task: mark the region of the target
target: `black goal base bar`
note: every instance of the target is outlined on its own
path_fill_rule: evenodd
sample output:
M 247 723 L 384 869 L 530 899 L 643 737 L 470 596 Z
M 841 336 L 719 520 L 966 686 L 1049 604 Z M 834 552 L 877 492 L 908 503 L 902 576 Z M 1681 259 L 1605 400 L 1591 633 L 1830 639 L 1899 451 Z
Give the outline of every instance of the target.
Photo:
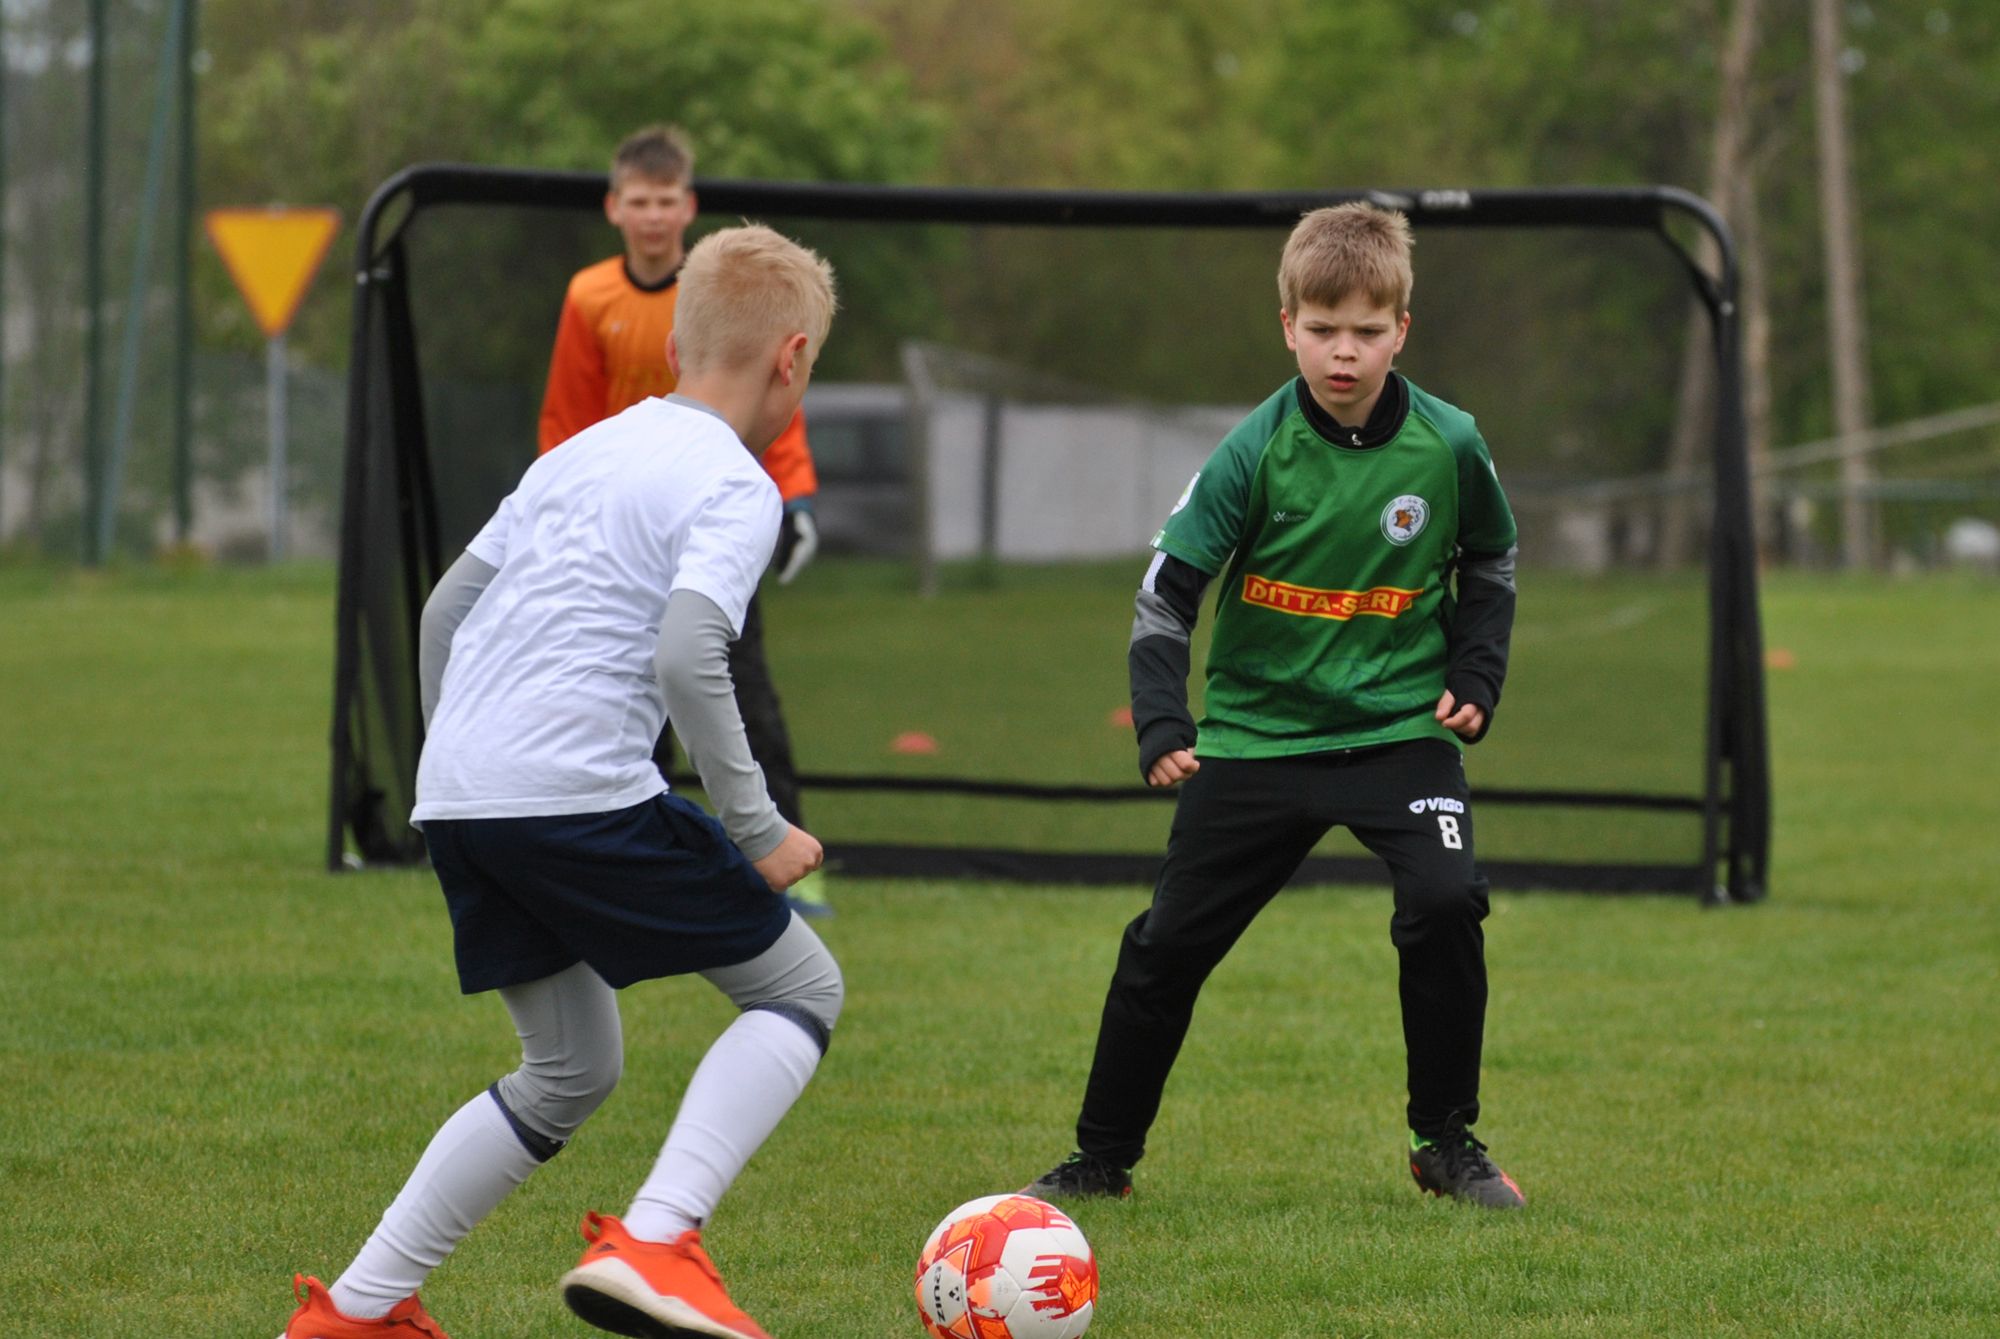
M 858 877 L 989 881 L 1096 886 L 1153 885 L 1162 862 L 1162 853 L 1068 852 L 1009 848 L 852 842 L 829 836 L 826 841 L 828 866 Z M 1498 860 L 1478 865 L 1495 889 L 1587 892 L 1692 894 L 1715 901 L 1715 890 L 1697 862 L 1683 864 Z M 1176 791 L 1142 786 L 1050 784 L 965 778 L 803 773 L 797 780 L 806 791 L 888 792 L 971 795 L 997 799 L 1108 803 L 1173 801 Z M 1481 788 L 1474 795 L 1483 804 L 1576 808 L 1602 808 L 1702 813 L 1699 797 L 1656 794 Z M 1289 885 L 1383 885 L 1385 868 L 1372 857 L 1308 857 Z M 698 777 L 677 774 L 670 781 L 676 792 L 702 791 Z
M 1178 798 L 1178 790 L 1141 785 L 1055 784 L 956 777 L 859 774 L 800 774 L 796 779 L 801 788 L 811 791 L 885 792 L 967 795 L 986 798 L 1048 801 L 1127 802 L 1171 802 Z M 1651 793 L 1480 787 L 1473 794 L 1483 804 L 1586 808 L 1607 808 L 1704 813 L 1704 801 L 1698 796 Z M 702 790 L 699 778 L 689 773 L 674 773 L 668 783 L 677 791 Z
M 1117 853 L 1067 853 L 991 848 L 833 842 L 827 845 L 827 866 L 846 876 L 1102 886 L 1153 885 L 1161 865 L 1161 856 Z M 1708 895 L 1698 867 L 1691 865 L 1568 863 L 1505 860 L 1480 862 L 1480 868 L 1495 889 L 1611 893 Z M 1385 885 L 1386 873 L 1381 861 L 1361 857 L 1310 857 L 1287 885 Z

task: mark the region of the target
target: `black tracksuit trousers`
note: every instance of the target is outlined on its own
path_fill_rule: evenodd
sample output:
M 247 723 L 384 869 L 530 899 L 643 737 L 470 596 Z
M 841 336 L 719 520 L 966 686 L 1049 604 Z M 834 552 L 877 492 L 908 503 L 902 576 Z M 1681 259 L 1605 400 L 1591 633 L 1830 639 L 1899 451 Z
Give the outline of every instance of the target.
M 1334 825 L 1343 825 L 1388 865 L 1395 895 L 1390 937 L 1398 952 L 1411 1128 L 1427 1138 L 1475 1121 L 1487 989 L 1482 922 L 1488 911 L 1487 882 L 1475 868 L 1469 794 L 1458 749 L 1443 740 L 1424 739 L 1355 750 L 1269 760 L 1203 759 L 1200 771 L 1183 785 L 1153 901 L 1126 929 L 1105 1006 L 1077 1132 L 1079 1149 L 1127 1168 L 1139 1160 L 1203 983 L 1250 923 L 1296 871 L 1315 843 Z

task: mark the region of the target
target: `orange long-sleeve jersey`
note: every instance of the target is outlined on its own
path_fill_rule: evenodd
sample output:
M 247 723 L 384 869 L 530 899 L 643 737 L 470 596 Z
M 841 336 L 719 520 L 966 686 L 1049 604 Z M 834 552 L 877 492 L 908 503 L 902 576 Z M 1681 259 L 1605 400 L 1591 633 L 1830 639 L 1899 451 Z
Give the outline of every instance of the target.
M 646 398 L 670 394 L 678 382 L 668 365 L 665 352 L 678 296 L 677 275 L 650 289 L 632 280 L 621 254 L 588 267 L 573 275 L 562 306 L 539 423 L 539 450 L 544 453 L 589 426 Z M 817 478 L 800 412 L 765 452 L 761 461 L 787 503 L 815 494 Z

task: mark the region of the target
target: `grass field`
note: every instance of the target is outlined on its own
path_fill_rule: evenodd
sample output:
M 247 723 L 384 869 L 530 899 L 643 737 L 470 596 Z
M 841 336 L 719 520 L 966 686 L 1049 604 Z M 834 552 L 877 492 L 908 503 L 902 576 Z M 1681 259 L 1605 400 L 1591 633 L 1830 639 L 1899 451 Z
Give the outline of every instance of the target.
M 1853 581 L 1780 575 L 1767 590 L 1768 637 L 1795 665 L 1771 677 L 1778 825 L 1771 900 L 1706 913 L 1686 900 L 1501 895 L 1488 926 L 1493 988 L 1482 1133 L 1531 1198 L 1522 1215 L 1484 1215 L 1420 1198 L 1400 1164 L 1401 1066 L 1384 893 L 1356 889 L 1281 897 L 1211 982 L 1131 1202 L 1078 1210 L 1102 1263 L 1100 1336 L 1644 1336 L 1990 1336 L 2000 1332 L 2000 1179 L 1994 1172 L 2000 925 L 1991 678 L 2000 658 L 2000 584 L 1963 579 Z M 457 995 L 435 886 L 420 872 L 322 873 L 332 577 L 320 567 L 269 572 L 0 570 L 0 1333 L 29 1336 L 273 1336 L 285 1320 L 291 1271 L 339 1272 L 441 1118 L 511 1065 L 511 1032 L 497 1000 Z M 925 1232 L 954 1203 L 1019 1184 L 1064 1151 L 1117 934 L 1145 893 L 848 881 L 825 933 L 847 971 L 850 1004 L 820 1078 L 725 1202 L 708 1239 L 738 1298 L 777 1336 L 915 1336 L 909 1275 Z M 697 983 L 663 982 L 627 991 L 627 1080 L 571 1148 L 510 1199 L 430 1281 L 425 1299 L 456 1338 L 585 1335 L 554 1294 L 584 1208 L 620 1212 L 665 1132 L 681 1083 L 728 1010 Z M 827 607 L 927 654 L 910 600 L 828 582 Z M 810 587 L 772 610 L 779 675 L 787 690 L 816 667 L 789 631 L 812 626 Z M 833 657 L 818 676 L 870 713 L 896 692 Z M 984 699 L 969 656 L 945 728 L 976 718 Z M 1123 644 L 1123 597 L 1107 632 L 1094 616 L 1056 634 Z M 1117 699 L 1116 658 L 1087 706 L 1092 730 Z

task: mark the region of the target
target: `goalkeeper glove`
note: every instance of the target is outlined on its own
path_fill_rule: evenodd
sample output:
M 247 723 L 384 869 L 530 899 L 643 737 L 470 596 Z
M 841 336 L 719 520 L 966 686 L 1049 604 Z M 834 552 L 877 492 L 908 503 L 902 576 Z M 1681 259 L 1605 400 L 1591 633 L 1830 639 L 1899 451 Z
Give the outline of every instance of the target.
M 780 585 L 789 584 L 815 555 L 818 545 L 817 528 L 809 505 L 796 505 L 784 512 L 773 562 Z

